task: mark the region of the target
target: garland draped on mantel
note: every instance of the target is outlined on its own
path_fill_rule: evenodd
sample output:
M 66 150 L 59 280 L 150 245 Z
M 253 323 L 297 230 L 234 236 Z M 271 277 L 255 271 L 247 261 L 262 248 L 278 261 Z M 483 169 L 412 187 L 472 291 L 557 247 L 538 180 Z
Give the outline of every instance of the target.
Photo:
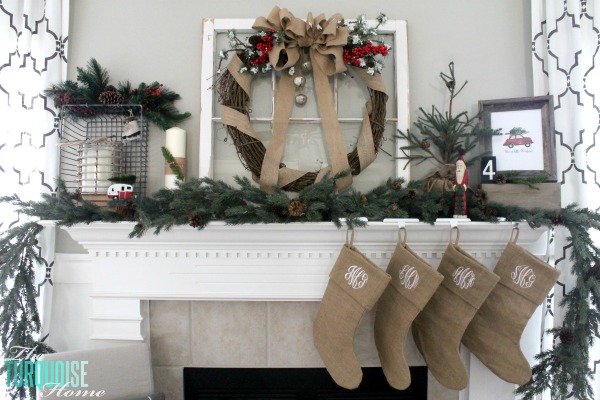
M 130 237 L 139 237 L 152 229 L 156 235 L 177 225 L 188 225 L 201 230 L 213 220 L 224 220 L 227 224 L 308 222 L 331 221 L 340 228 L 344 217 L 349 228 L 366 225 L 359 217 L 366 217 L 370 220 L 413 217 L 432 224 L 436 218 L 452 216 L 452 193 L 421 191 L 422 182 L 405 182 L 401 179 L 390 179 L 384 184 L 364 193 L 351 189 L 338 192 L 335 182 L 339 175 L 309 186 L 293 197 L 277 187 L 267 193 L 244 178 L 236 178 L 238 188 L 212 179 L 192 179 L 175 189 L 161 189 L 148 197 L 133 201 L 113 200 L 107 208 L 101 208 L 61 190 L 55 196 L 45 195 L 42 201 L 22 201 L 17 195 L 2 197 L 0 201 L 10 203 L 20 208 L 20 213 L 46 220 L 56 220 L 58 226 L 69 226 L 77 223 L 138 221 Z M 600 230 L 600 213 L 573 205 L 555 210 L 528 210 L 518 207 L 487 203 L 483 194 L 478 191 L 469 197 L 469 215 L 472 220 L 494 222 L 503 217 L 510 221 L 525 221 L 533 228 L 562 226 L 570 232 L 572 272 L 577 278 L 578 285 L 568 293 L 561 305 L 565 310 L 565 325 L 561 328 L 554 328 L 547 332 L 555 337 L 555 348 L 538 354 L 531 381 L 516 390 L 525 399 L 532 399 L 544 390 L 550 389 L 554 398 L 594 399 L 590 383 L 589 348 L 591 343 L 600 336 L 600 250 L 590 238 L 590 229 Z M 39 328 L 39 319 L 32 292 L 32 262 L 36 256 L 36 236 L 42 228 L 35 221 L 4 231 L 0 240 L 0 338 L 5 352 L 14 345 L 29 346 L 34 342 L 33 335 Z M 11 278 L 16 282 L 11 289 L 6 285 Z

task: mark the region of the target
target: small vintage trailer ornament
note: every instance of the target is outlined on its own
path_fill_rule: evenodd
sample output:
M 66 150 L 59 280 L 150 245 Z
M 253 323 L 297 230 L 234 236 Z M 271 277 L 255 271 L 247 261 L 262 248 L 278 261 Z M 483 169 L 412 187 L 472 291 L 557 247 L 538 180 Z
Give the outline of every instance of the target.
M 110 199 L 128 199 L 132 198 L 133 194 L 133 186 L 126 184 L 112 184 L 108 189 L 107 194 Z

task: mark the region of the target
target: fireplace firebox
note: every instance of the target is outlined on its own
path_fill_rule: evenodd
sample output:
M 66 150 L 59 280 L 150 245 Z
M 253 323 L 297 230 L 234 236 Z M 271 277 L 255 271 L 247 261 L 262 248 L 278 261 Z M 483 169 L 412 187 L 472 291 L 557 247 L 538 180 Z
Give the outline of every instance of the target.
M 243 399 L 278 400 L 287 399 L 292 400 L 343 400 L 347 399 L 358 400 L 383 400 L 387 399 L 402 400 L 427 400 L 427 367 L 411 367 L 411 384 L 406 390 L 400 391 L 393 389 L 387 382 L 380 367 L 363 368 L 363 379 L 361 384 L 356 390 L 348 390 L 337 386 L 324 368 L 194 368 L 184 368 L 183 376 L 184 382 L 184 400 L 239 400 Z

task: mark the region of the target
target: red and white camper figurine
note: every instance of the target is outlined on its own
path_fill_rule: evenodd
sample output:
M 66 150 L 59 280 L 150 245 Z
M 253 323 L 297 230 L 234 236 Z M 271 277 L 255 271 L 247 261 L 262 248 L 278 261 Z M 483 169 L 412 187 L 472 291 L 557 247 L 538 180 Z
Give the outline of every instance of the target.
M 112 184 L 108 189 L 107 194 L 110 199 L 130 199 L 133 194 L 133 186 L 126 184 Z

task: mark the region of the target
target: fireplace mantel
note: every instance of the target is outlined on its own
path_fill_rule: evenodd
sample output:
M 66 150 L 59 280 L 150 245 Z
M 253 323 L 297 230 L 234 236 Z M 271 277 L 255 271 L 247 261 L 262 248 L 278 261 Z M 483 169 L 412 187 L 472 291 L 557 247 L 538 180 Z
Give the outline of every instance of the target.
M 324 293 L 330 271 L 342 245 L 346 239 L 346 228 L 339 229 L 332 223 L 263 224 L 231 226 L 221 222 L 212 222 L 203 230 L 178 226 L 156 235 L 149 231 L 141 238 L 127 238 L 135 223 L 97 223 L 64 228 L 70 236 L 86 249 L 93 273 L 92 290 L 93 311 L 92 326 L 94 339 L 143 340 L 141 301 L 160 299 L 201 300 L 298 301 L 319 301 Z M 489 267 L 493 267 L 508 240 L 514 227 L 512 223 L 459 222 L 460 246 Z M 363 228 L 356 228 L 354 245 L 376 264 L 385 269 L 398 239 L 398 223 L 372 222 Z M 408 245 L 434 267 L 438 265 L 451 234 L 450 220 L 433 224 L 421 223 L 405 223 Z M 520 233 L 518 243 L 538 255 L 546 255 L 546 229 L 530 229 L 525 223 L 519 225 Z
M 346 238 L 346 228 L 339 229 L 332 223 L 263 224 L 231 226 L 221 222 L 212 222 L 203 230 L 179 226 L 155 235 L 150 231 L 141 238 L 128 238 L 135 224 L 130 222 L 112 223 L 99 222 L 62 228 L 87 250 L 87 254 L 59 254 L 64 273 L 77 275 L 79 270 L 85 270 L 91 304 L 91 339 L 105 343 L 109 341 L 142 341 L 148 338 L 148 300 L 289 301 L 319 301 L 325 291 L 329 273 Z M 496 224 L 459 221 L 460 246 L 489 268 L 493 268 L 513 232 L 514 224 L 506 222 Z M 409 246 L 433 267 L 437 267 L 451 236 L 452 219 L 434 223 L 404 222 Z M 369 222 L 367 227 L 355 229 L 354 245 L 377 265 L 385 270 L 398 239 L 399 223 Z M 489 393 L 495 393 L 495 399 L 513 400 L 514 385 L 502 382 L 463 348 L 463 356 L 471 378 L 468 389 L 460 392 L 460 400 L 488 398 Z M 541 257 L 546 256 L 548 248 L 548 230 L 543 228 L 533 229 L 520 222 L 518 244 Z M 539 351 L 542 314 L 541 307 L 533 316 L 524 333 L 521 344 L 529 361 Z

